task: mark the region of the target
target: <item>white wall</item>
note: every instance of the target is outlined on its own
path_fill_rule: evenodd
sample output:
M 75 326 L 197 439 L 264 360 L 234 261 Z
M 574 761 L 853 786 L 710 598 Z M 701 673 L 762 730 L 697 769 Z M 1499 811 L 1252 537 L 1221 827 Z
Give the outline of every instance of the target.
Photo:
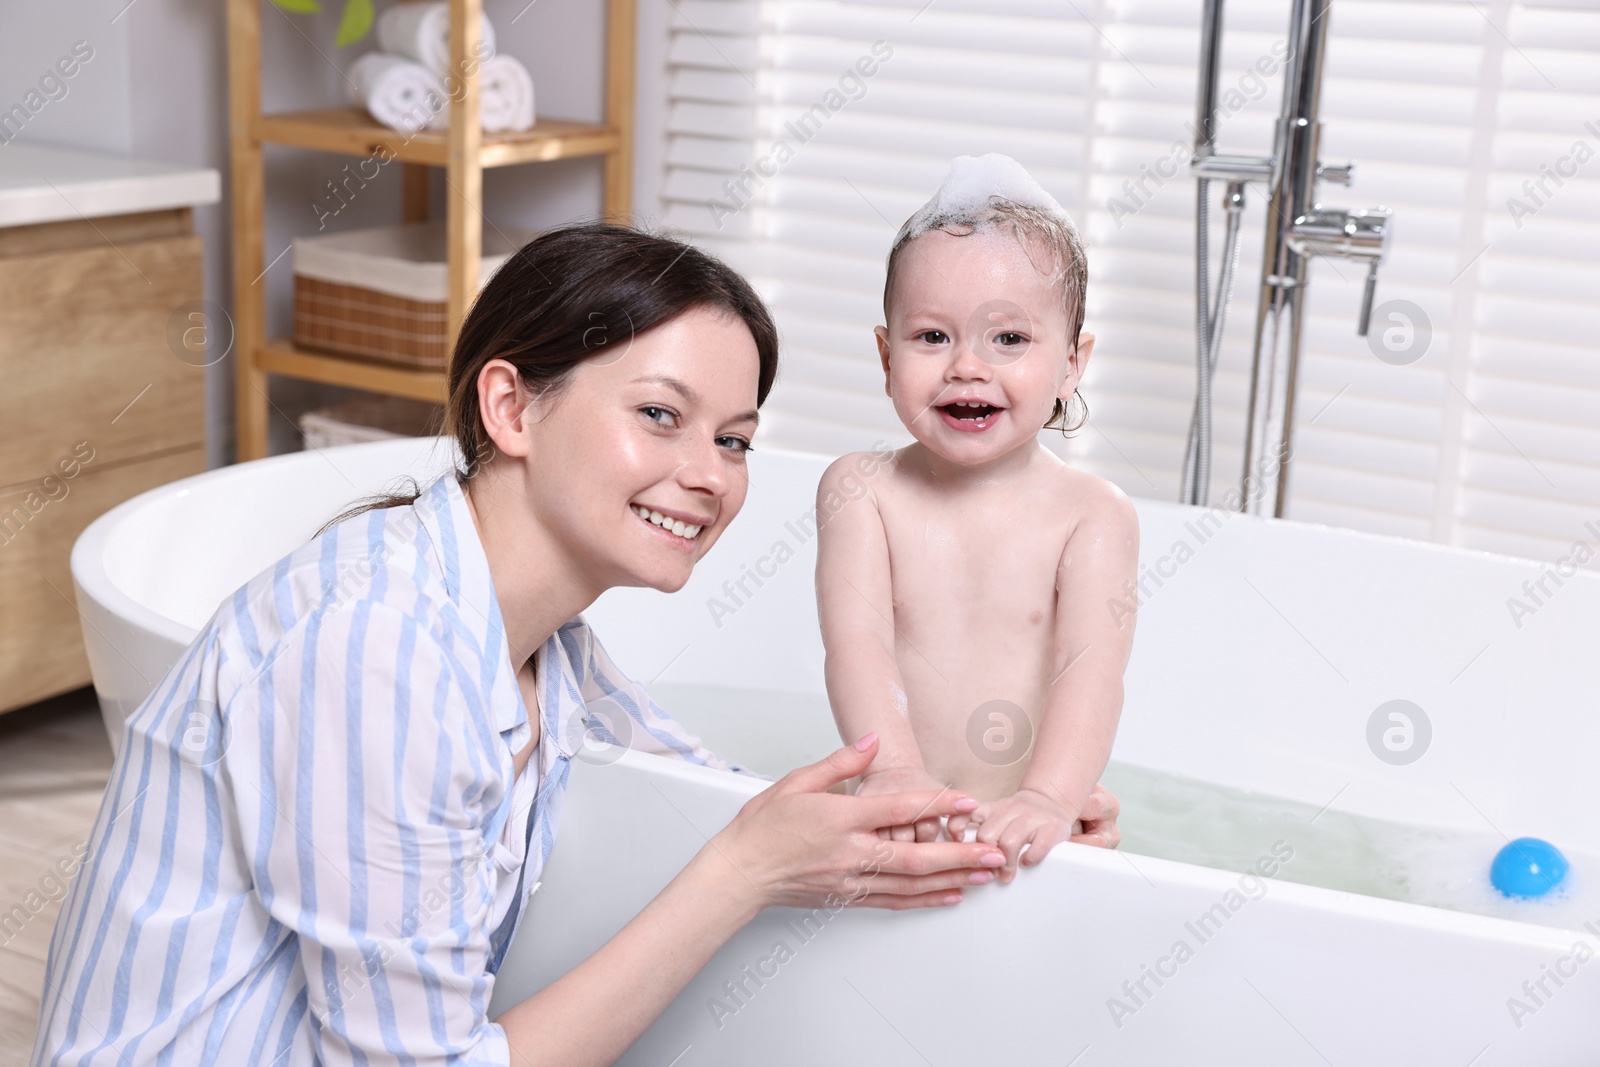
M 49 66 L 77 40 L 90 41 L 95 56 L 69 84 L 67 95 L 38 113 L 18 140 L 214 167 L 223 175 L 223 201 L 196 211 L 196 227 L 206 244 L 205 296 L 231 309 L 232 283 L 228 177 L 226 33 L 223 0 L 95 0 L 58 4 L 31 0 L 0 0 L 0 103 L 17 101 Z M 604 4 L 591 0 L 485 0 L 502 51 L 524 60 L 535 77 L 537 110 L 544 115 L 598 122 L 604 111 Z M 263 0 L 263 105 L 270 111 L 343 104 L 344 68 L 375 44 L 371 37 L 342 51 L 332 46 L 341 0 L 325 0 L 319 15 L 289 15 Z M 573 160 L 490 171 L 485 178 L 485 216 L 496 223 L 538 228 L 597 214 L 601 205 L 601 168 L 599 160 Z M 293 237 L 317 231 L 313 205 L 352 158 L 271 146 L 267 150 L 267 261 L 282 251 Z M 328 232 L 384 224 L 400 216 L 400 170 L 388 167 L 327 226 Z M 300 447 L 292 419 L 302 411 L 345 395 L 343 391 L 280 379 L 273 382 L 272 444 L 276 452 Z M 208 454 L 214 467 L 233 455 L 233 361 L 219 363 L 208 381 Z M 662 148 L 659 95 L 638 100 L 639 120 L 657 123 L 640 138 L 639 203 L 646 221 L 653 212 Z M 268 272 L 270 332 L 288 333 L 293 292 L 289 256 Z M 647 65 L 663 67 L 666 0 L 642 0 L 641 55 Z M 435 214 L 443 214 L 443 181 L 434 179 Z
M 131 134 L 128 100 L 127 18 L 110 23 L 117 10 L 108 6 L 105 18 L 91 5 L 29 4 L 24 8 L 22 0 L 10 0 L 0 8 L 0 107 L 17 103 L 59 57 L 67 54 L 75 41 L 86 41 L 93 49 L 92 57 L 83 63 L 77 75 L 66 81 L 66 96 L 49 102 L 24 130 L 19 140 L 79 145 L 120 153 L 128 151 Z

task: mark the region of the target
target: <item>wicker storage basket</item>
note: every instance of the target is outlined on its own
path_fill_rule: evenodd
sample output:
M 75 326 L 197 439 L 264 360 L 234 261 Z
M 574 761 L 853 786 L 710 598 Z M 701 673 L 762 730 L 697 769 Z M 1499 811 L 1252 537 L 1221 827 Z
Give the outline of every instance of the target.
M 298 419 L 307 450 L 407 436 L 421 436 L 439 433 L 443 422 L 443 408 L 439 405 L 407 398 L 380 396 L 365 396 L 305 413 Z
M 294 341 L 297 346 L 415 368 L 443 371 L 448 362 L 446 339 L 448 285 L 446 269 L 446 229 L 441 220 L 294 239 L 293 248 L 295 283 Z M 484 228 L 479 277 L 480 286 L 534 234 L 519 229 L 490 226 Z

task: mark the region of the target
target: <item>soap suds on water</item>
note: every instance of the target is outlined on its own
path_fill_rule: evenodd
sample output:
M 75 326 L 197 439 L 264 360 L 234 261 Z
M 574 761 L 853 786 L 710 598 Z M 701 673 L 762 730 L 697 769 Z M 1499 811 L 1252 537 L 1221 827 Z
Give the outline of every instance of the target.
M 1277 839 L 1289 841 L 1296 853 L 1281 866 L 1277 879 L 1445 909 L 1575 930 L 1600 916 L 1600 894 L 1591 875 L 1600 867 L 1600 856 L 1564 849 L 1572 866 L 1565 884 L 1545 898 L 1532 900 L 1505 897 L 1491 886 L 1490 864 L 1504 841 L 1492 832 L 1475 833 L 1412 825 L 1361 816 L 1112 762 L 1101 782 L 1119 797 L 1124 851 L 1246 873 Z

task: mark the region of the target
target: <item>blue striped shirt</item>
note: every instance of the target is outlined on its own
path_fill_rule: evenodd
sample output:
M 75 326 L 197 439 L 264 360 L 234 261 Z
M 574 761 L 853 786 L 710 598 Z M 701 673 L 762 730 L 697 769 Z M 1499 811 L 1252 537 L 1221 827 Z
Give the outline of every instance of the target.
M 50 948 L 33 1064 L 509 1064 L 506 1035 L 486 1017 L 495 971 L 555 841 L 571 761 L 597 736 L 696 763 L 739 771 L 712 756 L 615 667 L 580 616 L 562 626 L 533 657 L 543 733 L 522 775 L 511 759 L 532 738 L 485 556 L 461 488 L 449 472 L 427 486 L 412 506 L 371 511 L 339 524 L 262 572 L 225 602 L 128 723 L 83 864 L 60 913 Z

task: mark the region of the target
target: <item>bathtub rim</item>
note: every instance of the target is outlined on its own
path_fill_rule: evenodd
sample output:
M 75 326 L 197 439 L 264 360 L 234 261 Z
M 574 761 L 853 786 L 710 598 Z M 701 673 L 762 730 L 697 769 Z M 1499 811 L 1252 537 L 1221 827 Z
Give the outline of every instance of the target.
M 402 438 L 291 452 L 256 460 L 229 464 L 171 482 L 139 494 L 98 516 L 77 538 L 70 556 L 70 571 L 77 589 L 122 622 L 142 628 L 161 638 L 187 648 L 201 631 L 146 607 L 114 582 L 105 565 L 105 551 L 123 521 L 129 516 L 177 496 L 197 491 L 216 481 L 238 476 L 238 469 L 249 467 L 254 475 L 326 459 L 324 452 L 336 455 L 350 452 L 389 449 L 403 455 L 426 441 L 431 449 L 455 440 L 442 434 L 429 438 Z M 1494 551 L 1423 541 L 1399 535 L 1356 530 L 1321 523 L 1227 511 L 1214 505 L 1190 505 L 1148 497 L 1132 497 L 1137 507 L 1142 504 L 1200 512 L 1221 511 L 1224 515 L 1260 521 L 1266 527 L 1302 528 L 1321 531 L 1334 536 L 1407 549 L 1418 549 L 1475 560 L 1515 564 L 1537 575 L 1553 563 Z M 761 449 L 762 456 L 808 459 L 829 458 L 823 453 L 769 446 Z M 1570 578 L 1600 583 L 1600 574 L 1580 569 Z M 405 476 L 406 471 L 396 471 L 395 477 Z
M 1253 903 L 1272 898 L 1282 905 L 1318 912 L 1351 915 L 1379 925 L 1402 925 L 1440 934 L 1518 945 L 1534 944 L 1559 955 L 1571 949 L 1572 939 L 1593 933 L 1581 927 L 1558 926 L 1389 898 L 1280 878 L 1255 876 L 1271 888 Z M 1124 863 L 1144 880 L 1201 889 L 1220 897 L 1246 875 L 1232 870 L 1063 840 L 1034 871 L 1049 865 L 1122 871 Z M 612 757 L 573 760 L 590 764 L 601 773 L 612 769 L 647 774 L 710 787 L 739 797 L 741 805 L 774 783 L 727 771 L 688 763 L 673 757 L 626 749 Z M 997 882 L 969 888 L 967 892 L 1005 892 Z M 691 820 L 697 831 L 708 840 L 721 828 L 710 831 Z M 1029 876 L 1030 870 L 1018 870 L 1018 879 Z M 595 773 L 586 767 L 578 773 Z
M 430 438 L 403 438 L 304 450 L 221 466 L 147 490 L 122 502 L 94 519 L 77 538 L 71 551 L 69 568 L 76 590 L 125 625 L 144 630 L 156 637 L 187 649 L 202 630 L 157 612 L 121 588 L 113 579 L 106 565 L 106 551 L 128 518 L 147 509 L 164 505 L 168 501 L 201 490 L 212 483 L 240 476 L 240 468 L 249 468 L 251 477 L 259 477 L 282 469 L 329 461 L 325 453 L 337 456 L 351 450 L 362 450 L 362 454 L 388 449 L 399 456 L 416 454 L 426 440 L 432 448 L 443 442 L 453 443 L 453 438 L 438 436 Z M 352 494 L 352 502 L 364 495 L 358 490 Z M 398 469 L 392 477 L 405 476 L 407 472 Z

